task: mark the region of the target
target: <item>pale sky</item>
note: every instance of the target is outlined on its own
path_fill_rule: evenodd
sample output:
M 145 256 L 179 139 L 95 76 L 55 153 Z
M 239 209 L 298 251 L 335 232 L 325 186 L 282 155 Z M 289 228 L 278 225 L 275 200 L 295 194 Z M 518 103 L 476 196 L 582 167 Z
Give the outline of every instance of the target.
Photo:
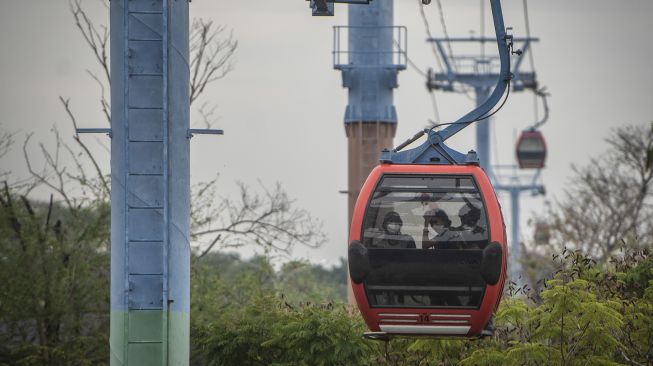
M 204 94 L 204 101 L 217 103 L 218 127 L 226 131 L 223 137 L 201 136 L 192 139 L 192 181 L 207 180 L 219 173 L 223 196 L 235 193 L 235 180 L 256 186 L 258 180 L 269 186 L 279 181 L 298 206 L 306 209 L 323 222 L 330 241 L 317 251 L 298 247 L 292 255 L 315 262 L 333 263 L 347 252 L 347 197 L 337 192 L 347 188 L 347 157 L 343 118 L 348 92 L 341 87 L 341 76 L 331 65 L 332 25 L 346 25 L 347 5 L 337 5 L 335 18 L 311 17 L 306 0 L 264 0 L 236 1 L 196 0 L 191 3 L 191 16 L 212 20 L 232 30 L 239 43 L 233 72 Z M 550 90 L 551 119 L 543 128 L 549 149 L 548 167 L 543 174 L 549 200 L 560 196 L 571 173 L 570 164 L 583 164 L 607 148 L 603 140 L 614 126 L 653 121 L 653 73 L 650 68 L 653 51 L 653 2 L 649 0 L 529 0 L 531 32 L 542 40 L 533 47 L 538 80 Z M 107 127 L 99 112 L 98 90 L 84 70 L 99 71 L 74 24 L 65 0 L 0 0 L 0 123 L 8 130 L 17 132 L 18 148 L 26 133 L 35 132 L 34 140 L 52 144 L 51 126 L 56 123 L 64 134 L 73 134 L 57 96 L 69 97 L 83 127 Z M 396 145 L 419 130 L 434 116 L 423 77 L 409 68 L 398 75 L 400 87 L 395 90 L 395 103 L 399 118 Z M 494 162 L 512 164 L 515 135 L 535 121 L 532 93 L 513 93 L 494 121 L 496 142 Z M 422 70 L 436 66 L 419 13 L 418 0 L 395 0 L 395 24 L 408 26 L 408 55 Z M 466 36 L 479 28 L 479 0 L 441 0 L 450 36 Z M 468 111 L 474 103 L 463 95 L 436 93 L 442 120 L 453 121 Z M 515 36 L 525 36 L 522 0 L 503 0 L 506 26 L 513 26 Z M 522 199 L 522 235 L 527 241 L 531 235 L 525 221 L 534 213 L 543 212 L 543 198 Z M 453 139 L 452 146 L 464 151 L 474 147 L 474 127 L 469 127 Z M 435 2 L 425 8 L 434 36 L 443 36 Z M 97 0 L 84 0 L 97 21 L 108 23 L 108 15 Z M 95 146 L 106 169 L 110 158 L 100 145 L 109 146 L 106 138 L 87 137 L 89 144 Z M 18 150 L 10 156 L 10 168 L 18 175 L 25 174 L 23 159 Z M 510 218 L 509 201 L 503 200 L 504 216 Z

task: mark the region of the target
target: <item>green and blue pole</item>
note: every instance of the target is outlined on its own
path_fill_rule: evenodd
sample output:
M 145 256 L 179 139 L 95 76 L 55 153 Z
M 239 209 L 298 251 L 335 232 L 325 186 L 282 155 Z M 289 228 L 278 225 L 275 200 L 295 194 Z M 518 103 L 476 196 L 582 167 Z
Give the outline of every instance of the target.
M 189 232 L 189 93 L 188 0 L 112 0 L 110 4 L 111 46 L 111 112 L 112 116 L 111 169 L 111 331 L 110 335 L 111 365 L 147 366 L 152 365 L 189 365 L 190 257 Z

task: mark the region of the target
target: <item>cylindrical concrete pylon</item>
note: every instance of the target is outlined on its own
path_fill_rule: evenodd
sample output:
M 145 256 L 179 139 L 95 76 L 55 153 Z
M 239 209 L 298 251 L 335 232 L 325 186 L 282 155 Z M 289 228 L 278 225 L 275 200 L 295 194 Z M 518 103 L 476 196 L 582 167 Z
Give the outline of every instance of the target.
M 367 5 L 349 5 L 348 43 L 349 55 L 349 64 L 343 70 L 343 85 L 348 88 L 348 104 L 345 114 L 345 127 L 348 143 L 348 217 L 350 223 L 354 206 L 362 185 L 370 172 L 378 164 L 381 150 L 392 147 L 396 130 L 397 116 L 393 101 L 393 89 L 397 87 L 397 77 L 398 69 L 393 61 L 394 40 L 393 17 L 393 0 L 376 0 Z M 351 289 L 348 297 L 350 303 L 355 302 Z

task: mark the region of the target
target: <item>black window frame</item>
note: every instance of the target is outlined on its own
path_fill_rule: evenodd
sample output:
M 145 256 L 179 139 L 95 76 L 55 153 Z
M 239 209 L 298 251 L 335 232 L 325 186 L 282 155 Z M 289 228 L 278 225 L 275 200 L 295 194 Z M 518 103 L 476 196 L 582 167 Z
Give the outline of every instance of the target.
M 396 189 L 381 188 L 384 179 L 388 177 L 400 177 L 431 178 L 435 176 L 439 178 L 452 178 L 456 179 L 463 178 L 469 178 L 474 186 L 476 194 L 478 193 L 483 204 L 483 211 L 486 219 L 487 239 L 489 244 L 491 241 L 491 222 L 487 207 L 487 201 L 474 175 L 469 173 L 462 173 L 458 174 L 454 173 L 391 173 L 383 173 L 379 178 L 370 194 L 366 203 L 364 214 L 361 227 L 360 238 L 363 242 L 370 206 L 376 192 L 384 191 L 389 192 L 418 192 L 419 190 L 414 188 Z M 362 284 L 366 295 L 368 307 L 381 309 L 386 308 L 400 308 L 407 309 L 411 308 L 430 309 L 451 309 L 478 310 L 483 305 L 487 284 L 483 288 L 480 301 L 477 306 L 410 306 L 388 305 L 373 305 L 370 301 L 371 297 L 366 280 Z M 455 188 L 449 189 L 427 189 L 422 190 L 425 192 L 434 193 L 440 192 L 445 193 L 451 192 L 458 193 L 469 192 L 469 189 L 456 190 Z M 421 250 L 419 249 L 402 249 L 405 250 Z M 383 249 L 370 249 L 373 250 L 385 250 Z

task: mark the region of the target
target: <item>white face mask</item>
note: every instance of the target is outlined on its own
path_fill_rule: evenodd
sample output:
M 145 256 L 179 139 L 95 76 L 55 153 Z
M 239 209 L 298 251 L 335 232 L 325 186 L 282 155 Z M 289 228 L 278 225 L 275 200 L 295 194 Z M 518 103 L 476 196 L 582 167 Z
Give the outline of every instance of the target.
M 392 234 L 396 234 L 400 231 L 401 225 L 397 223 L 391 223 L 387 224 L 387 231 Z
M 441 233 L 444 232 L 445 228 L 445 226 L 443 225 L 433 225 L 433 230 L 437 232 L 437 233 Z

